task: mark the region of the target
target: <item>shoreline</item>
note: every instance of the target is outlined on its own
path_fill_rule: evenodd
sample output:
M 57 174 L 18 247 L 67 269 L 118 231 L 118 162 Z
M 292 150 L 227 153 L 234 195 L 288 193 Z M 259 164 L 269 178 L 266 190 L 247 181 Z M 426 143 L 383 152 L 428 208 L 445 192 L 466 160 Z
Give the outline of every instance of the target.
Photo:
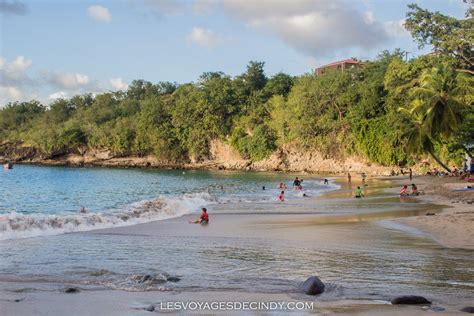
M 414 228 L 418 230 L 431 238 L 441 245 L 448 248 L 468 249 L 470 250 L 474 249 L 474 190 L 453 192 L 452 190 L 464 188 L 469 183 L 459 180 L 454 177 L 449 177 L 441 178 L 433 176 L 420 176 L 414 178 L 411 182 L 406 178 L 393 179 L 400 187 L 405 184 L 415 183 L 423 194 L 414 198 L 423 203 L 432 203 L 442 207 L 442 211 L 433 215 L 425 215 L 402 218 L 391 220 L 394 222 Z M 387 189 L 387 192 L 398 194 L 399 187 Z

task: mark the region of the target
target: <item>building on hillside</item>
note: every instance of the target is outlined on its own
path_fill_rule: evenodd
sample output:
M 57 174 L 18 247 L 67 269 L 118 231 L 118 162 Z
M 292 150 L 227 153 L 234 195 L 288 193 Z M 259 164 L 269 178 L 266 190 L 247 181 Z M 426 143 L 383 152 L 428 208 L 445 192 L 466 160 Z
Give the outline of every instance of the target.
M 329 71 L 335 70 L 343 72 L 350 69 L 361 66 L 364 63 L 360 61 L 355 59 L 348 59 L 340 61 L 339 61 L 324 65 L 320 67 L 315 69 L 315 74 L 317 75 L 321 75 Z

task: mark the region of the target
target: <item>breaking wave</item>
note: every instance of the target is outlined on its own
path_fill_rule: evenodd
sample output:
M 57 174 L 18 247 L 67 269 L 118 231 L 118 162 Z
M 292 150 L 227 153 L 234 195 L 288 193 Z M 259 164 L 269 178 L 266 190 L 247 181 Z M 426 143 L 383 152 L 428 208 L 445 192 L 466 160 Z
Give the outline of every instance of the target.
M 131 204 L 124 208 L 117 210 L 108 210 L 105 212 L 94 212 L 82 214 L 63 213 L 61 214 L 23 214 L 12 212 L 8 214 L 0 215 L 0 240 L 24 238 L 59 234 L 133 225 L 158 220 L 162 220 L 177 217 L 195 212 L 197 208 L 216 203 L 218 201 L 208 193 L 195 193 L 193 194 L 185 194 L 179 197 L 168 197 L 160 198 L 150 201 L 139 202 Z

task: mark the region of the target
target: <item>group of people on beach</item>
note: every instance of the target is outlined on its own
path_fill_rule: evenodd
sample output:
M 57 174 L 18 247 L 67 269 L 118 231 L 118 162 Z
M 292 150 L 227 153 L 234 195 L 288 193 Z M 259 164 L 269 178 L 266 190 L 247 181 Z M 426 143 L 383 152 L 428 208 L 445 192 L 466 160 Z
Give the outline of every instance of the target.
M 427 171 L 426 175 L 432 176 L 443 177 L 459 177 L 460 180 L 466 180 L 469 182 L 474 182 L 474 165 L 471 164 L 471 165 L 470 169 L 467 165 L 467 160 L 465 160 L 463 167 L 460 169 L 457 167 L 453 165 L 450 170 L 450 172 L 439 170 L 437 167 L 432 170 Z

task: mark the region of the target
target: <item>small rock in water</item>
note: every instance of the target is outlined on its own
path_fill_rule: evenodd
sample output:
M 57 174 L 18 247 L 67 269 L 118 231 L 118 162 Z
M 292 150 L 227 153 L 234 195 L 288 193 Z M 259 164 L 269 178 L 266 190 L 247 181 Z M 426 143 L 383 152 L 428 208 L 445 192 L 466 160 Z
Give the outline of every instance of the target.
M 445 308 L 437 306 L 433 306 L 435 307 L 432 307 L 429 309 L 430 311 L 439 312 L 445 311 Z
M 406 305 L 413 305 L 426 304 L 430 304 L 432 303 L 425 298 L 421 296 L 410 295 L 408 296 L 400 296 L 393 299 L 392 299 L 391 303 L 395 305 L 403 304 Z
M 425 216 L 433 216 L 436 214 L 434 213 L 429 212 L 425 214 L 427 215 Z
M 180 281 L 180 278 L 175 276 L 169 276 L 167 279 L 168 282 L 172 282 L 176 283 L 176 282 Z
M 73 293 L 77 293 L 81 291 L 77 288 L 71 287 L 69 287 L 65 289 L 64 292 L 69 294 Z
M 155 307 L 154 305 L 150 305 L 145 308 L 143 309 L 146 311 L 152 312 L 155 311 Z
M 300 285 L 300 289 L 304 292 L 309 295 L 317 295 L 323 293 L 325 289 L 325 285 L 324 284 L 318 277 L 314 276 L 310 277 L 304 282 Z
M 462 308 L 460 311 L 468 313 L 474 313 L 474 306 L 469 306 Z

